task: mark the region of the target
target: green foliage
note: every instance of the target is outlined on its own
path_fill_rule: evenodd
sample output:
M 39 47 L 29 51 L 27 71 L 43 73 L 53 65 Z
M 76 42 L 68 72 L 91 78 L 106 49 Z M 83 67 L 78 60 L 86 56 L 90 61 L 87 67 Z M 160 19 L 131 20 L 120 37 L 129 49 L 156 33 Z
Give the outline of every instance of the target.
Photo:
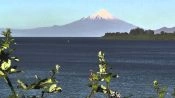
M 157 94 L 157 97 L 160 98 L 165 98 L 165 96 L 167 92 L 167 87 L 160 87 L 160 86 L 157 80 L 154 80 L 153 82 L 153 86 Z
M 2 32 L 3 37 L 0 43 L 0 78 L 4 78 L 5 81 L 10 88 L 12 93 L 7 97 L 10 98 L 28 98 L 30 97 L 25 97 L 25 95 L 21 96 L 17 94 L 11 81 L 9 78 L 9 75 L 12 74 L 22 72 L 16 68 L 18 67 L 11 64 L 14 62 L 19 62 L 19 59 L 15 56 L 12 55 L 14 50 L 16 49 L 11 48 L 15 45 L 14 40 L 11 35 L 11 33 L 10 29 L 6 29 L 8 30 Z M 57 72 L 58 74 L 59 72 L 60 65 L 56 65 L 54 69 L 50 72 L 52 73 L 48 78 L 40 79 L 36 74 L 36 82 L 33 83 L 28 85 L 21 81 L 22 80 L 17 80 L 19 87 L 25 90 L 36 89 L 41 89 L 42 95 L 38 97 L 39 96 L 31 96 L 31 98 L 42 98 L 44 97 L 44 93 L 55 93 L 60 92 L 62 91 L 61 87 L 57 86 L 57 81 L 55 76 Z
M 108 98 L 120 98 L 120 94 L 115 91 L 113 91 L 110 89 L 110 85 L 111 79 L 116 77 L 116 75 L 114 75 L 114 74 L 110 72 L 108 64 L 106 62 L 104 53 L 101 51 L 99 51 L 98 55 L 99 67 L 99 71 L 97 72 L 91 72 L 90 75 L 89 79 L 90 83 L 89 82 L 89 87 L 91 87 L 91 91 L 90 95 L 86 98 L 91 98 L 94 94 L 99 92 L 104 94 L 108 96 Z M 106 83 L 106 85 L 102 85 L 105 83 Z
M 53 73 L 47 78 L 40 79 L 37 75 L 35 75 L 36 79 L 36 81 L 34 83 L 28 84 L 25 83 L 20 80 L 17 80 L 18 84 L 18 87 L 24 90 L 28 90 L 37 89 L 41 90 L 42 94 L 41 93 L 41 98 L 45 97 L 44 96 L 44 93 L 55 93 L 60 92 L 62 91 L 61 87 L 57 86 L 57 81 L 55 76 L 59 71 L 60 66 L 58 65 L 56 65 L 54 69 L 51 71 Z M 35 97 L 37 96 L 33 96 L 31 97 Z
M 2 32 L 2 36 L 3 34 L 4 38 L 3 37 L 0 43 L 0 77 L 3 78 L 10 88 L 12 93 L 9 97 L 10 98 L 18 98 L 18 95 L 15 90 L 10 79 L 9 78 L 9 74 L 11 74 L 21 72 L 21 71 L 17 69 L 17 66 L 13 66 L 12 63 L 12 61 L 14 61 L 18 62 L 20 60 L 17 57 L 13 56 L 12 55 L 12 54 L 14 50 L 15 49 L 11 48 L 13 44 L 14 46 L 14 40 L 11 36 L 11 32 L 10 29 L 6 29 L 8 30 Z
M 146 34 L 144 30 L 145 29 L 139 28 L 134 28 L 136 29 L 131 29 L 129 33 L 132 35 L 137 35 Z
M 19 60 L 17 57 L 13 56 L 12 55 L 12 54 L 14 50 L 14 49 L 10 47 L 13 45 L 14 45 L 14 40 L 11 36 L 11 32 L 10 29 L 8 29 L 1 34 L 4 35 L 4 37 L 0 43 L 1 43 L 0 46 L 0 77 L 4 77 L 9 74 L 21 72 L 17 70 L 17 66 L 12 66 L 12 61 L 14 61 L 18 62 Z

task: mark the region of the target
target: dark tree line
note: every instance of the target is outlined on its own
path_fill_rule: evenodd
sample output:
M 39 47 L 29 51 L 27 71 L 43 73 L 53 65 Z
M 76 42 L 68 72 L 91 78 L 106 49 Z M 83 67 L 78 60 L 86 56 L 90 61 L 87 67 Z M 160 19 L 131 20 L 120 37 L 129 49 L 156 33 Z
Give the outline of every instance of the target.
M 154 35 L 154 31 L 152 30 L 145 30 L 141 28 L 134 28 L 136 29 L 131 29 L 129 33 L 129 34 L 134 35 L 139 35 L 143 34 Z
M 163 31 L 162 31 L 158 34 L 154 34 L 156 33 L 152 30 L 145 30 L 141 28 L 134 28 L 136 29 L 132 29 L 128 32 L 110 32 L 104 33 L 106 34 L 102 37 L 106 38 L 115 39 L 121 39 L 123 40 L 128 39 L 130 40 L 135 39 L 133 40 L 138 39 L 143 40 L 141 39 L 148 40 L 146 39 L 150 40 L 148 39 L 155 40 L 165 40 L 163 39 L 168 40 L 166 39 L 170 40 L 168 39 L 173 40 L 171 39 L 175 40 L 175 31 L 174 33 L 170 33 Z
M 152 30 L 145 30 L 141 28 L 134 28 L 136 29 L 131 29 L 129 33 L 127 32 L 109 32 L 105 33 L 105 36 L 109 36 L 108 35 L 110 36 L 117 35 L 145 35 L 143 34 L 148 35 L 154 35 L 154 31 Z

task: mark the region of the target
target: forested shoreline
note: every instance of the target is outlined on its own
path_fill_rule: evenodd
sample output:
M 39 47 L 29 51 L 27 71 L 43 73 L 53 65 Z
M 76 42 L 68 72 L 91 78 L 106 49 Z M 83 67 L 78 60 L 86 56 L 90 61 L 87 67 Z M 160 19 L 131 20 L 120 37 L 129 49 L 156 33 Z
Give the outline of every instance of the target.
M 129 33 L 127 32 L 109 32 L 105 33 L 105 35 L 101 37 L 105 39 L 121 40 L 175 40 L 175 32 L 171 33 L 163 31 L 161 31 L 161 32 L 157 34 L 152 30 L 145 30 L 141 28 L 134 28 L 136 29 L 131 29 Z

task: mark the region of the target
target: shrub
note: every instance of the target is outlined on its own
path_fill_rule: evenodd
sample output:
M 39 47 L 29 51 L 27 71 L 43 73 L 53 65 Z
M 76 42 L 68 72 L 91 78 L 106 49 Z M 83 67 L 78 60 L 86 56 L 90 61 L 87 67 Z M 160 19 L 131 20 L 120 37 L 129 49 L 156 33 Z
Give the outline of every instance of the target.
M 99 67 L 99 71 L 97 72 L 91 72 L 89 78 L 89 86 L 91 89 L 91 91 L 88 97 L 86 98 L 91 98 L 94 94 L 99 92 L 104 94 L 109 98 L 119 98 L 121 97 L 120 93 L 117 92 L 110 89 L 110 83 L 112 78 L 114 78 L 118 77 L 118 75 L 114 75 L 111 71 L 110 73 L 109 67 L 105 59 L 105 56 L 103 52 L 101 50 L 98 54 Z M 107 85 L 102 85 L 105 83 Z
M 14 44 L 14 39 L 12 38 L 10 29 L 6 29 L 8 30 L 2 32 L 3 37 L 0 43 L 0 78 L 3 78 L 11 90 L 11 94 L 7 97 L 10 98 L 21 98 L 19 97 L 25 98 L 26 96 L 24 95 L 21 96 L 17 94 L 17 92 L 15 90 L 9 77 L 10 74 L 18 73 L 21 72 L 21 71 L 17 69 L 17 66 L 13 66 L 13 61 L 17 62 L 20 60 L 15 56 L 13 56 L 13 52 L 15 49 L 11 47 L 13 47 L 15 43 Z M 55 65 L 57 66 L 51 71 L 52 73 L 48 78 L 40 79 L 36 74 L 36 82 L 35 82 L 31 84 L 26 84 L 21 81 L 22 80 L 17 80 L 18 84 L 18 87 L 23 89 L 26 90 L 37 89 L 41 89 L 42 94 L 40 95 L 42 96 L 28 96 L 26 97 L 29 98 L 29 97 L 36 98 L 43 98 L 45 93 L 51 93 L 60 92 L 62 91 L 61 87 L 57 86 L 57 81 L 55 77 L 56 73 L 60 72 L 59 71 L 60 66 L 59 65 Z
M 17 70 L 17 66 L 13 66 L 12 63 L 12 61 L 14 61 L 18 62 L 20 60 L 17 57 L 13 56 L 12 55 L 12 54 L 14 50 L 12 47 L 13 44 L 14 46 L 14 40 L 11 36 L 11 32 L 10 29 L 6 29 L 8 30 L 2 32 L 2 35 L 5 37 L 1 40 L 0 45 L 1 45 L 0 48 L 0 77 L 3 78 L 10 88 L 12 93 L 9 97 L 12 98 L 17 98 L 18 96 L 18 95 L 15 90 L 10 79 L 9 80 L 9 75 L 12 74 L 17 73 L 22 71 Z

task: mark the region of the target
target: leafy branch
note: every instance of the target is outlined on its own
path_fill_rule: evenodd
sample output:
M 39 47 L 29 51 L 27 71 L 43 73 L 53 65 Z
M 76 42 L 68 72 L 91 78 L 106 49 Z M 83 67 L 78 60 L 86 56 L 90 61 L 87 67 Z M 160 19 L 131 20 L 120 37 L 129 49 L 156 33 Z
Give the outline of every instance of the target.
M 105 56 L 103 52 L 101 51 L 99 51 L 98 55 L 99 67 L 99 71 L 97 72 L 91 72 L 90 75 L 89 79 L 90 83 L 89 86 L 91 89 L 91 91 L 88 97 L 86 98 L 91 98 L 94 94 L 99 92 L 104 94 L 107 95 L 108 98 L 119 98 L 121 97 L 120 93 L 117 92 L 110 89 L 110 83 L 112 78 L 115 78 L 120 76 L 113 74 L 114 73 L 110 72 L 109 67 L 105 59 Z M 103 85 L 103 83 L 104 81 L 106 85 Z
M 3 78 L 10 88 L 12 93 L 13 94 L 8 97 L 13 98 L 18 98 L 18 95 L 15 90 L 9 77 L 9 74 L 18 73 L 22 71 L 18 70 L 17 71 L 17 66 L 13 66 L 12 63 L 12 61 L 14 61 L 18 62 L 20 60 L 17 57 L 13 56 L 11 56 L 14 50 L 15 49 L 11 48 L 13 44 L 14 46 L 14 39 L 12 38 L 10 29 L 6 29 L 8 30 L 2 32 L 2 36 L 3 34 L 4 38 L 3 37 L 0 43 L 0 77 Z
M 17 94 L 17 93 L 9 77 L 10 74 L 18 73 L 21 72 L 21 71 L 17 69 L 17 66 L 13 66 L 12 64 L 15 60 L 15 62 L 19 62 L 19 59 L 15 56 L 12 55 L 15 49 L 11 47 L 13 47 L 15 45 L 14 40 L 11 35 L 11 33 L 10 29 L 6 29 L 8 30 L 2 32 L 3 37 L 4 36 L 0 42 L 0 78 L 4 78 L 5 81 L 11 90 L 11 92 L 12 94 L 7 97 L 10 98 L 21 98 L 21 96 Z M 43 98 L 45 93 L 53 93 L 60 92 L 62 91 L 61 87 L 57 86 L 56 74 L 59 73 L 60 66 L 58 65 L 57 64 L 53 70 L 52 68 L 51 74 L 48 78 L 40 79 L 36 74 L 36 82 L 35 82 L 31 84 L 26 84 L 20 80 L 17 80 L 18 84 L 18 87 L 23 89 L 26 90 L 37 89 L 41 89 L 42 91 L 42 93 L 40 97 L 34 96 L 31 97 L 34 98 Z M 25 96 L 22 96 L 22 98 L 25 98 Z M 28 96 L 27 98 L 29 98 Z
M 41 90 L 41 94 L 40 98 L 43 98 L 45 93 L 54 93 L 61 92 L 62 90 L 60 86 L 57 86 L 57 81 L 55 76 L 59 71 L 60 66 L 58 65 L 56 65 L 54 69 L 51 71 L 53 73 L 47 78 L 40 79 L 42 78 L 40 78 L 36 75 L 35 74 L 36 80 L 34 83 L 28 84 L 27 84 L 20 80 L 17 80 L 18 84 L 18 88 L 20 88 L 24 90 L 40 89 Z M 35 98 L 38 96 L 32 96 L 32 98 L 34 97 Z

